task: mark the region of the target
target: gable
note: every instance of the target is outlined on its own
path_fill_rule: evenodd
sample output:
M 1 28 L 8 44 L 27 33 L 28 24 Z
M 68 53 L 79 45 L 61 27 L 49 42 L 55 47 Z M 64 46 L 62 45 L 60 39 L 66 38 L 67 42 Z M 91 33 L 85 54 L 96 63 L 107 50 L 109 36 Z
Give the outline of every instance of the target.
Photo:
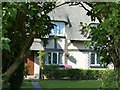
M 65 29 L 66 37 L 67 39 L 72 40 L 86 40 L 87 38 L 82 35 L 80 29 L 80 22 L 87 23 L 89 25 L 91 23 L 98 23 L 97 19 L 95 22 L 92 22 L 90 16 L 88 16 L 86 15 L 87 11 L 83 9 L 83 8 L 78 5 L 74 6 L 70 6 L 67 4 L 65 5 L 63 5 L 57 8 L 56 8 L 48 14 L 50 16 L 51 20 L 56 21 L 60 21 L 67 22 Z M 86 8 L 90 9 L 90 7 L 89 7 L 86 5 L 85 4 Z

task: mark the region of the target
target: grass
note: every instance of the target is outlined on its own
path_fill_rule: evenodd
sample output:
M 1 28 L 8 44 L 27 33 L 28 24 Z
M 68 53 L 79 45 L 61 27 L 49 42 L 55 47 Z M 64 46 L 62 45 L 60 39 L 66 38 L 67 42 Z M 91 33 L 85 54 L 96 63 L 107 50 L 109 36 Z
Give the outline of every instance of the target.
M 34 90 L 32 86 L 31 81 L 25 80 L 24 79 L 22 86 L 20 90 Z M 11 90 L 9 87 L 9 85 L 3 90 Z M 0 90 L 1 90 L 2 86 L 1 84 L 0 86 Z M 14 87 L 15 87 L 15 86 L 14 85 Z
M 93 89 L 98 88 L 99 88 L 99 87 L 101 84 L 101 82 L 97 80 L 80 80 L 82 81 L 77 80 L 73 81 L 69 80 L 40 80 L 39 82 L 42 88 L 95 88 Z
M 25 79 L 21 88 L 24 90 L 28 89 L 29 90 L 34 90 L 32 86 L 31 81 L 26 80 Z

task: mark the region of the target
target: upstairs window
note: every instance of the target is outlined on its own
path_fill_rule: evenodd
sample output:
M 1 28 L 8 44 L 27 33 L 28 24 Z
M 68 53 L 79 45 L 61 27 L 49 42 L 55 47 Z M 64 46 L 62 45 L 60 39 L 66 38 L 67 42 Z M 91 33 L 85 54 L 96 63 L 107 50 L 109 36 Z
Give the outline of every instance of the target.
M 54 28 L 51 29 L 50 35 L 52 35 L 63 36 L 65 31 L 65 23 L 63 22 L 54 22 Z

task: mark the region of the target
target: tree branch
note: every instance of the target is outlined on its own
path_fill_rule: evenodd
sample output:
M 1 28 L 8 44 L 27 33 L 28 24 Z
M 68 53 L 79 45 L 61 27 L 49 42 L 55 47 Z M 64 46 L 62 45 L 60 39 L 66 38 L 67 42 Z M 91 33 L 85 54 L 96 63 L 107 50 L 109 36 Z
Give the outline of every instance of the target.
M 31 37 L 27 38 L 25 42 L 26 42 L 21 51 L 20 52 L 20 53 L 17 57 L 15 61 L 9 68 L 5 73 L 5 74 L 7 78 L 8 79 L 4 79 L 6 80 L 2 82 L 4 82 L 8 81 L 17 68 L 24 59 L 24 57 L 26 53 L 29 49 L 32 43 L 35 36 L 35 32 L 33 30 L 33 33 L 29 36 Z
M 63 3 L 58 5 L 54 8 L 59 7 L 63 5 L 71 3 L 72 2 L 65 2 Z
M 84 3 L 92 8 L 93 8 L 93 1 L 92 3 L 84 2 Z
M 32 28 L 32 31 L 28 38 L 25 40 L 25 43 L 23 47 L 18 55 L 15 60 L 15 61 L 9 68 L 5 73 L 6 78 L 7 77 L 4 81 L 3 79 L 3 82 L 7 82 L 15 71 L 18 67 L 20 64 L 21 62 L 22 64 L 22 60 L 23 61 L 26 54 L 26 51 L 27 53 L 31 45 L 36 34 L 35 30 L 34 32 L 38 19 L 37 20 L 35 19 L 34 18 L 35 22 L 34 20 L 35 23 Z
M 85 10 L 92 13 L 89 9 L 88 9 L 81 3 L 80 2 L 79 6 L 84 8 Z M 80 5 L 81 5 L 82 6 L 80 6 Z

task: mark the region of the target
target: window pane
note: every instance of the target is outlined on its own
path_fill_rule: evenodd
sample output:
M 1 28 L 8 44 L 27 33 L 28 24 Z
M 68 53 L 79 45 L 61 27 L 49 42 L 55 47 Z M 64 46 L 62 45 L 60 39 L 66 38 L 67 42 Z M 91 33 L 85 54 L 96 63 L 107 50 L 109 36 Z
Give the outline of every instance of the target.
M 53 53 L 53 64 L 57 64 L 57 53 Z
M 50 32 L 50 34 L 53 34 L 53 29 L 51 29 Z
M 49 64 L 48 61 L 48 53 L 46 53 L 45 56 L 45 64 Z
M 65 25 L 63 22 L 54 22 L 54 29 L 51 29 L 51 33 L 49 34 L 56 35 L 62 35 L 63 33 L 63 32 Z
M 59 53 L 58 60 L 58 64 L 63 64 L 63 59 L 62 61 L 63 53 Z
M 63 23 L 59 23 L 59 34 L 63 34 L 64 23 L 63 25 Z
M 51 64 L 51 53 L 48 53 L 48 63 Z
M 97 64 L 100 64 L 100 59 L 98 54 L 96 54 Z
M 95 64 L 95 53 L 91 53 L 91 64 Z
M 57 34 L 57 26 L 55 24 L 54 29 L 54 34 Z

